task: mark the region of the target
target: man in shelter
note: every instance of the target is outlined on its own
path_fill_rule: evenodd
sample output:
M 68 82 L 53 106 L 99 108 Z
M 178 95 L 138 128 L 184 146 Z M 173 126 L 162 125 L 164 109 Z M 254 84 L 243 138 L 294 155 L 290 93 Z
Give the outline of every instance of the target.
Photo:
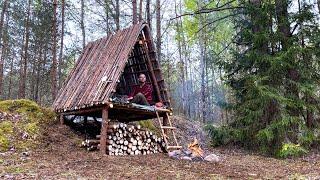
M 146 78 L 145 74 L 141 73 L 139 76 L 138 81 L 139 79 L 139 85 L 138 85 L 134 87 L 132 92 L 129 94 L 128 99 L 129 100 L 133 103 L 135 103 L 143 105 L 150 105 L 151 102 L 152 104 L 152 93 L 153 89 L 152 85 L 148 84 L 146 84 Z

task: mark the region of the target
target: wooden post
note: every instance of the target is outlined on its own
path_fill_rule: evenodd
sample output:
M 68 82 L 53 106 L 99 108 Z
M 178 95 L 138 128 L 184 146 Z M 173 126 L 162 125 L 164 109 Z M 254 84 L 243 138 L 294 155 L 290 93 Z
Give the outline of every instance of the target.
M 64 118 L 63 114 L 61 114 L 59 115 L 60 125 L 64 125 Z
M 87 135 L 87 116 L 84 116 L 84 121 L 85 135 L 86 140 L 88 136 Z
M 107 106 L 102 109 L 102 122 L 100 138 L 100 151 L 102 154 L 106 154 L 106 147 L 107 131 L 109 121 L 108 116 L 108 106 Z

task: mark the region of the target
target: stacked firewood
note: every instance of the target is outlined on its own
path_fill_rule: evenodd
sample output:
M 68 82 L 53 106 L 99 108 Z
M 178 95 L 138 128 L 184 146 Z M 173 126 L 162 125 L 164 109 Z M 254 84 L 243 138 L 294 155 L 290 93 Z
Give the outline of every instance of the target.
M 152 132 L 147 130 L 141 129 L 141 125 L 130 125 L 123 123 L 110 122 L 108 125 L 107 134 L 107 155 L 138 155 L 142 154 L 143 155 L 162 152 L 164 149 L 165 145 L 164 141 Z M 99 149 L 100 145 L 100 135 L 98 135 L 96 140 L 86 140 L 82 142 L 82 146 L 87 148 L 88 151 Z

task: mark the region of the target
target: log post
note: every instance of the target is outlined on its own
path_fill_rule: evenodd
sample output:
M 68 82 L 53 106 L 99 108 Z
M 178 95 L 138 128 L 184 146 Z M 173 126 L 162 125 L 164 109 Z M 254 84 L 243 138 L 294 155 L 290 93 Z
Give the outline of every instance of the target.
M 106 150 L 107 146 L 106 147 L 107 133 L 108 125 L 109 121 L 108 116 L 108 106 L 107 106 L 102 109 L 102 123 L 101 127 L 100 142 L 100 151 L 102 154 L 106 154 Z
M 59 117 L 60 125 L 64 125 L 64 117 L 62 113 L 59 115 Z

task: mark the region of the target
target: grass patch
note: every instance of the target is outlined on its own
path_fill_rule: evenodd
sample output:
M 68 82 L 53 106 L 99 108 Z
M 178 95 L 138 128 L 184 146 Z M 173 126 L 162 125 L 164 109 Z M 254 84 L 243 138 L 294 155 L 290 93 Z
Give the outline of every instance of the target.
M 6 168 L 5 171 L 7 173 L 13 173 L 11 174 L 16 173 L 19 174 L 17 173 L 22 173 L 26 172 L 26 170 L 20 167 L 10 166 Z
M 308 151 L 304 148 L 298 144 L 288 143 L 286 143 L 282 145 L 282 147 L 278 153 L 278 157 L 283 158 L 294 157 L 298 157 L 308 153 Z

